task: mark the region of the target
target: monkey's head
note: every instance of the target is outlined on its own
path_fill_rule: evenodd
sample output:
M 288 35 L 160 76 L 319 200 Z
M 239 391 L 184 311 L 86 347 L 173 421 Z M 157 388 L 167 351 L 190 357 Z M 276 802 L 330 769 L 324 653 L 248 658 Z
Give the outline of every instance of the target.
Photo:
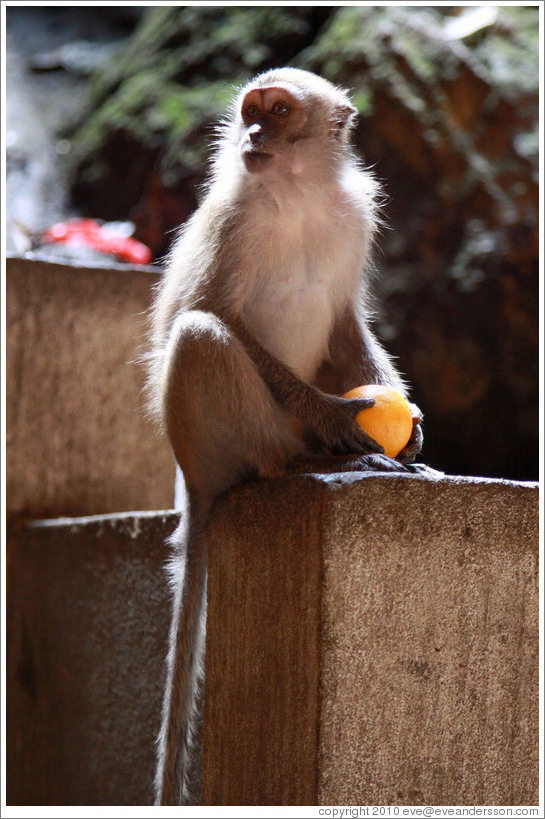
M 248 173 L 261 173 L 276 168 L 287 169 L 294 173 L 300 173 L 305 169 L 303 159 L 309 164 L 314 156 L 323 160 L 325 154 L 330 158 L 346 152 L 351 127 L 357 112 L 345 91 L 335 87 L 325 79 L 306 71 L 290 68 L 269 71 L 259 76 L 244 88 L 237 99 L 234 121 L 237 127 L 238 150 Z

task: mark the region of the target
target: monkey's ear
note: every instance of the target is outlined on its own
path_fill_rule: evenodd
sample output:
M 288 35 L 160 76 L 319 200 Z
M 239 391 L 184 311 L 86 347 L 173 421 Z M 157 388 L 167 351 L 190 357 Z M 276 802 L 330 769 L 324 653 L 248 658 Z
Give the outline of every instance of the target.
M 350 105 L 342 105 L 334 108 L 331 117 L 331 133 L 336 139 L 340 139 L 347 134 L 358 112 L 354 106 Z

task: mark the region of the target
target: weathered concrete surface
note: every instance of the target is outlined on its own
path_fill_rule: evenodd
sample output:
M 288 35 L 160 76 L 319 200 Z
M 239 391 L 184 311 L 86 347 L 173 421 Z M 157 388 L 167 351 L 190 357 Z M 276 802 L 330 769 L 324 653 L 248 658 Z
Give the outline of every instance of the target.
M 144 352 L 145 316 L 157 274 L 149 270 L 124 268 L 82 268 L 11 257 L 7 261 L 6 335 L 7 339 L 6 405 L 7 415 L 7 506 L 9 515 L 26 514 L 36 516 L 79 515 L 115 512 L 130 509 L 163 509 L 173 505 L 174 466 L 166 441 L 156 436 L 152 425 L 144 419 L 142 391 L 144 370 L 134 362 Z
M 167 550 L 163 540 L 176 527 L 176 514 L 156 513 L 40 522 L 10 533 L 8 555 L 7 643 L 7 803 L 11 805 L 151 805 L 155 757 L 155 738 L 158 733 L 170 608 L 163 571 Z
M 417 477 L 389 477 L 301 479 L 241 488 L 218 507 L 210 542 L 205 749 L 205 803 L 239 805 L 323 804 L 532 805 L 538 801 L 538 502 L 536 485 L 448 478 L 434 482 Z
M 359 476 L 300 477 L 241 486 L 217 502 L 209 532 L 209 567 L 204 792 L 208 805 L 455 804 L 532 805 L 537 801 L 538 737 L 537 486 L 450 478 L 434 481 L 417 476 Z M 167 551 L 163 541 L 178 519 L 172 512 L 41 522 L 8 532 L 7 728 L 8 805 L 150 805 L 169 611 L 163 567 Z

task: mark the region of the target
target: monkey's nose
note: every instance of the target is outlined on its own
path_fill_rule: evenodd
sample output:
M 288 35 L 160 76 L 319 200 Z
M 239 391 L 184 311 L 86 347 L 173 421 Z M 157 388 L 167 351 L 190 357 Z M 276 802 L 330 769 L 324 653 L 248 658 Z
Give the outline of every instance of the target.
M 263 130 L 262 126 L 258 123 L 254 123 L 248 130 L 248 134 L 253 145 L 259 145 L 263 140 Z

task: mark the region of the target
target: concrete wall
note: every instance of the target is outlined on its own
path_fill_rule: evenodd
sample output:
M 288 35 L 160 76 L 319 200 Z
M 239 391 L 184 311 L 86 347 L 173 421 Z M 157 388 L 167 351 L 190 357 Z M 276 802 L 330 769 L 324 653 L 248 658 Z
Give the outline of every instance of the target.
M 325 479 L 303 476 L 242 486 L 218 501 L 210 524 L 204 794 L 208 805 L 456 804 L 531 805 L 538 799 L 538 693 L 537 486 L 466 479 L 354 475 Z M 36 523 L 11 532 L 8 569 L 7 758 L 8 805 L 151 805 L 155 738 L 158 730 L 169 605 L 163 573 L 165 535 L 175 527 L 176 515 L 159 513 Z
M 78 515 L 172 507 L 173 500 L 174 468 L 167 441 L 156 436 L 152 424 L 144 420 L 142 391 L 144 370 L 134 362 L 144 352 L 145 315 L 158 274 L 149 270 L 126 268 L 83 268 L 25 259 L 7 259 L 7 370 L 6 374 L 7 412 L 7 503 L 9 515 L 27 514 L 35 516 Z

